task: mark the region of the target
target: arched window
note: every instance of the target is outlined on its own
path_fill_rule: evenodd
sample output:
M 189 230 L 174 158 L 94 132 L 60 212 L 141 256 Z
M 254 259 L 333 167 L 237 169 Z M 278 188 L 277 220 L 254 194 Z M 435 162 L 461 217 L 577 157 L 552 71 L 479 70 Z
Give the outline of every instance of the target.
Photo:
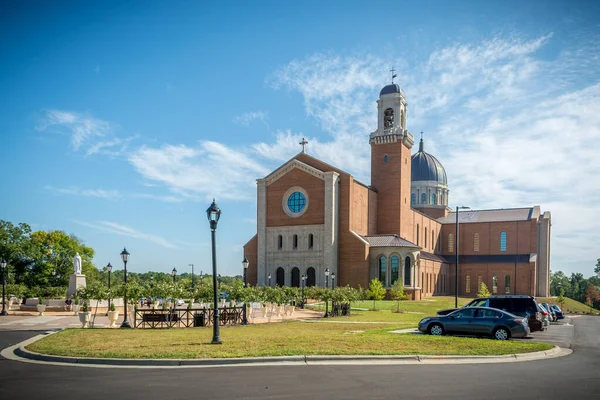
M 379 259 L 379 268 L 378 279 L 382 282 L 385 287 L 386 285 L 386 260 L 385 256 L 381 256 Z
M 411 195 L 411 204 L 415 204 L 416 202 L 416 195 L 417 194 L 413 193 Z
M 292 270 L 292 275 L 291 286 L 294 287 L 300 287 L 300 272 L 298 268 L 296 267 L 295 266 Z
M 276 272 L 276 284 L 281 287 L 283 287 L 285 284 L 285 273 L 283 268 L 281 267 L 279 267 Z
M 426 193 L 422 193 L 421 196 L 421 204 L 426 204 L 427 198 Z
M 498 290 L 498 281 L 497 276 L 493 276 L 492 281 L 492 292 L 493 294 L 497 294 Z
M 386 162 L 388 162 L 388 157 L 386 154 L 384 157 L 384 162 L 388 163 Z
M 316 273 L 314 268 L 313 267 L 309 267 L 307 271 L 307 276 L 306 285 L 307 287 L 311 287 L 316 285 L 316 278 L 315 280 Z
M 419 224 L 417 224 L 416 227 L 416 244 L 419 245 Z
M 466 275 L 465 291 L 468 295 L 470 292 L 470 283 L 471 285 L 470 279 L 470 275 Z
M 384 111 L 383 121 L 384 125 L 384 128 L 388 129 L 394 126 L 394 112 L 392 108 L 389 108 Z
M 481 275 L 478 275 L 477 282 L 477 290 L 480 291 L 481 289 L 482 282 L 482 278 Z
M 427 247 L 427 229 L 425 226 L 424 231 L 424 245 L 426 249 Z
M 435 193 L 432 193 L 431 196 L 431 204 L 436 205 L 437 203 L 437 198 Z
M 476 233 L 475 232 L 473 241 L 474 245 L 474 250 L 475 252 L 479 252 L 480 251 L 479 238 L 479 233 Z
M 293 235 L 293 249 L 297 249 L 298 245 L 298 235 L 294 234 L 296 235 Z
M 279 235 L 278 238 L 278 248 L 280 251 L 283 247 L 283 240 L 282 235 Z
M 411 261 L 410 257 L 407 256 L 405 259 L 404 274 L 404 285 L 407 286 L 411 286 Z
M 448 233 L 448 252 L 454 252 L 454 236 L 451 232 L 449 235 Z
M 312 233 L 310 235 L 309 233 L 308 240 L 308 248 L 311 249 L 313 248 L 314 242 L 314 237 Z
M 506 275 L 505 278 L 505 294 L 510 294 L 510 275 Z
M 435 236 L 434 232 L 436 231 L 432 230 L 431 235 L 431 247 L 434 251 L 435 249 Z
M 391 285 L 393 285 L 398 278 L 399 276 L 399 258 L 396 256 L 392 256 L 391 259 Z
M 507 243 L 507 237 L 506 232 L 501 232 L 500 237 L 500 251 L 504 252 L 506 251 Z

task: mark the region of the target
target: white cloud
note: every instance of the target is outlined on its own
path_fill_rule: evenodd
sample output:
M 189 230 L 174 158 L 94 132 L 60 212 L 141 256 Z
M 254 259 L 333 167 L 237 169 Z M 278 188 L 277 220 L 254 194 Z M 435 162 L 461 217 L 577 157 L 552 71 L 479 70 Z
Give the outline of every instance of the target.
M 268 113 L 261 111 L 254 111 L 252 112 L 247 112 L 235 117 L 234 122 L 244 126 L 248 126 L 252 122 L 256 120 L 263 122 L 269 129 L 268 118 Z
M 45 189 L 51 191 L 56 194 L 61 194 L 75 196 L 80 196 L 101 198 L 108 199 L 117 199 L 121 197 L 120 192 L 115 190 L 93 189 L 83 189 L 74 187 L 66 188 L 58 188 L 50 186 L 46 186 Z
M 173 249 L 178 247 L 176 245 L 160 236 L 141 232 L 134 229 L 128 226 L 113 222 L 107 221 L 100 221 L 93 223 L 75 220 L 73 222 L 86 227 L 119 235 L 149 241 L 163 247 Z
M 40 131 L 44 131 L 53 130 L 62 134 L 69 135 L 72 149 L 75 151 L 85 150 L 86 156 L 98 153 L 108 155 L 120 155 L 127 147 L 130 141 L 138 137 L 121 138 L 117 137 L 114 132 L 117 127 L 113 124 L 86 114 L 71 111 L 57 110 L 47 110 L 44 116 L 39 122 L 36 128 Z
M 130 156 L 129 161 L 140 174 L 148 181 L 160 183 L 168 188 L 174 193 L 189 199 L 196 199 L 200 197 L 207 199 L 213 197 L 231 199 L 253 199 L 255 186 L 254 178 L 268 174 L 269 169 L 263 166 L 248 155 L 244 149 L 234 149 L 213 141 L 204 141 L 194 148 L 183 145 L 165 145 L 160 148 L 152 148 L 144 145 Z

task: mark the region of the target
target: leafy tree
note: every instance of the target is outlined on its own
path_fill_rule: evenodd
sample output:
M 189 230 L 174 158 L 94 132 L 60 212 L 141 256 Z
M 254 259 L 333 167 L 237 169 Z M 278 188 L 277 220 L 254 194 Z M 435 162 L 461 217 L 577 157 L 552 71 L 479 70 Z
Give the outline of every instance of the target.
M 590 308 L 590 313 L 592 313 L 592 311 L 594 304 L 598 301 L 600 301 L 600 294 L 595 286 L 591 285 L 590 284 L 587 288 L 585 295 L 586 299 L 586 303 Z
M 376 312 L 376 300 L 383 300 L 386 294 L 386 290 L 383 286 L 382 282 L 377 279 L 373 279 L 370 283 L 367 292 L 368 297 L 374 301 L 374 309 Z
M 477 294 L 477 297 L 487 297 L 491 296 L 491 293 L 490 293 L 488 288 L 485 283 L 481 282 L 481 284 L 479 290 Z
M 562 310 L 563 307 L 566 302 L 566 298 L 564 297 L 565 291 L 565 290 L 561 288 L 560 291 L 559 295 L 557 298 L 557 302 Z
M 406 300 L 408 296 L 406 295 L 403 283 L 401 279 L 397 279 L 392 286 L 391 290 L 390 291 L 390 295 L 392 299 L 397 301 L 395 312 L 399 313 L 400 311 L 400 300 Z

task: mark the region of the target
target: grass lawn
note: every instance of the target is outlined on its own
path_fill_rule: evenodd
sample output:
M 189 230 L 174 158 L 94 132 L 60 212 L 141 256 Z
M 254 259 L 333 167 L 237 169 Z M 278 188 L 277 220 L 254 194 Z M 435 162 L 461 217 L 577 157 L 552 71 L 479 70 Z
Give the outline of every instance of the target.
M 411 327 L 416 327 L 419 321 L 426 316 L 434 316 L 438 310 L 450 308 L 454 308 L 455 301 L 454 297 L 448 296 L 436 296 L 436 297 L 415 301 L 399 301 L 401 313 L 392 312 L 392 308 L 395 309 L 397 305 L 397 301 L 377 301 L 376 304 L 377 311 L 363 311 L 355 309 L 373 309 L 374 303 L 372 300 L 352 303 L 352 316 L 333 318 L 332 320 L 348 321 L 377 322 L 397 322 L 403 324 L 404 328 Z M 458 303 L 459 307 L 474 299 L 458 297 Z M 324 310 L 324 306 L 316 306 L 314 309 Z
M 590 307 L 573 299 L 564 297 L 566 301 L 564 305 L 561 309 L 563 312 L 570 313 L 590 313 Z M 542 298 L 540 297 L 535 299 L 538 303 L 542 302 L 543 303 L 554 304 L 558 305 L 557 298 L 553 297 Z M 592 309 L 592 314 L 600 314 L 600 310 Z
M 427 335 L 393 334 L 390 330 L 405 328 L 405 325 L 378 324 L 307 323 L 296 321 L 221 328 L 222 345 L 211 345 L 212 328 L 201 328 L 152 330 L 88 329 L 68 329 L 49 336 L 28 346 L 29 350 L 46 354 L 80 357 L 125 358 L 168 358 L 183 359 L 305 355 L 433 355 L 494 355 L 533 352 L 550 349 L 552 345 L 544 343 L 529 343 L 518 341 L 498 341 L 490 339 L 450 337 L 435 337 Z

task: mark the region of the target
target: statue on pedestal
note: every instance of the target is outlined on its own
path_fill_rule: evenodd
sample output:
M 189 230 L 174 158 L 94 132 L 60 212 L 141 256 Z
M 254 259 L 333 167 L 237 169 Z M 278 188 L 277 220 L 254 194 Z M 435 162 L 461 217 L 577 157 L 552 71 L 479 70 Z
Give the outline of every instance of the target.
M 77 252 L 73 260 L 74 266 L 74 274 L 77 275 L 81 275 L 82 273 L 82 261 L 81 257 L 78 252 Z

